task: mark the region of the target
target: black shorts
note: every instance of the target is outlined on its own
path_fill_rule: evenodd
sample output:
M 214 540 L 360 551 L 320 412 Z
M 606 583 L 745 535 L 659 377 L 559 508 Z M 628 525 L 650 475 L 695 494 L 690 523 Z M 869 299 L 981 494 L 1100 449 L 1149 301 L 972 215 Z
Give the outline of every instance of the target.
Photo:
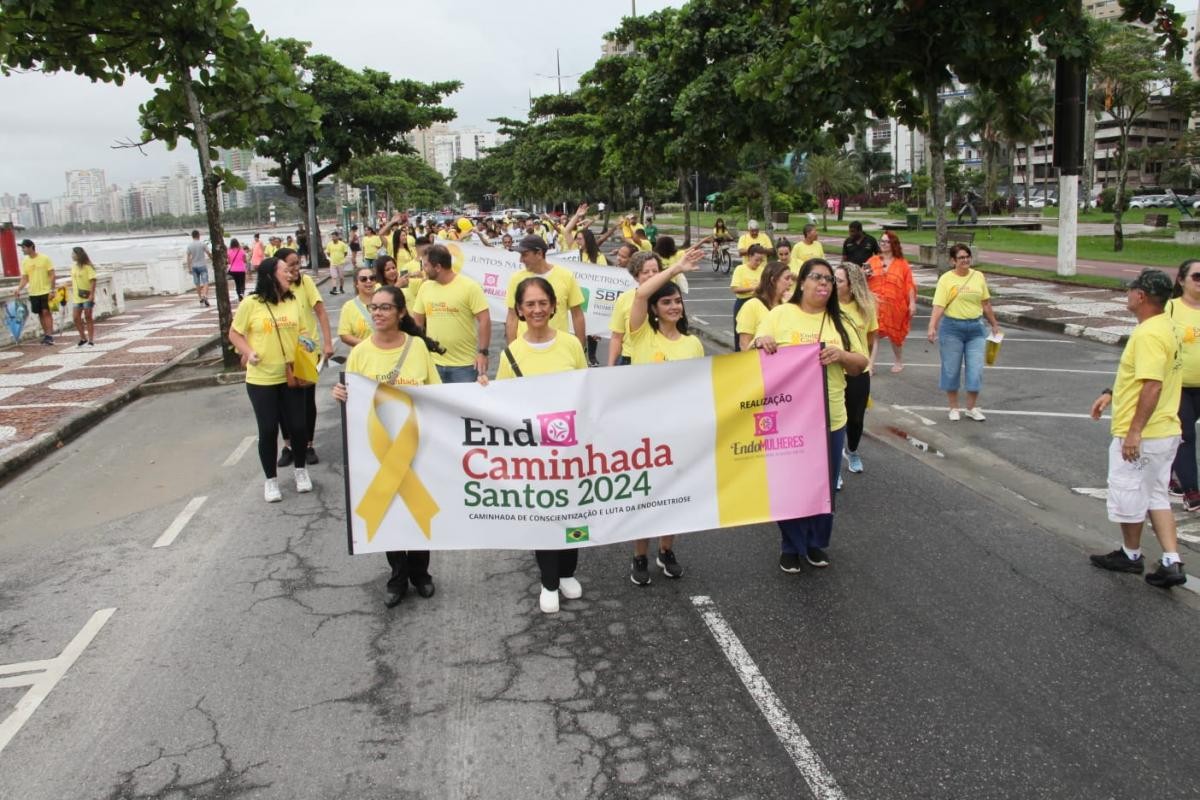
M 349 246 L 352 253 L 353 252 L 361 252 L 361 245 L 356 242 L 351 242 Z
M 45 311 L 49 311 L 49 294 L 43 295 L 30 295 L 29 299 L 31 312 L 34 314 L 39 314 Z

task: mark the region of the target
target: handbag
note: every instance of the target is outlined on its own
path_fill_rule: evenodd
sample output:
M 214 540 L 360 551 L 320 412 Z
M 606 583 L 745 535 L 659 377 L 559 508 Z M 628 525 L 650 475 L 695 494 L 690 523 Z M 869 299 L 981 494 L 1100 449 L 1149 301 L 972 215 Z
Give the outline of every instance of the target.
M 264 303 L 272 320 L 273 325 L 285 364 L 285 374 L 286 382 L 289 388 L 302 388 L 315 385 L 319 376 L 315 364 L 311 359 L 315 357 L 297 343 L 293 362 L 286 361 L 286 353 L 280 332 L 269 303 Z M 296 364 L 300 365 L 298 370 Z

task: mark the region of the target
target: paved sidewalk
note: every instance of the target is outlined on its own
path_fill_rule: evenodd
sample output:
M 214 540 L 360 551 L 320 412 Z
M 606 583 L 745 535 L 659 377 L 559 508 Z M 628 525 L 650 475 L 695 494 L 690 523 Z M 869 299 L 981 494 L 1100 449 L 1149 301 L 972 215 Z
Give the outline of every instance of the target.
M 76 333 L 70 329 L 58 335 L 54 346 L 31 343 L 0 350 L 0 480 L 25 463 L 33 451 L 65 438 L 128 400 L 139 385 L 211 341 L 218 334 L 217 306 L 202 307 L 193 294 L 129 300 L 125 312 L 96 322 L 95 346 L 78 347 Z

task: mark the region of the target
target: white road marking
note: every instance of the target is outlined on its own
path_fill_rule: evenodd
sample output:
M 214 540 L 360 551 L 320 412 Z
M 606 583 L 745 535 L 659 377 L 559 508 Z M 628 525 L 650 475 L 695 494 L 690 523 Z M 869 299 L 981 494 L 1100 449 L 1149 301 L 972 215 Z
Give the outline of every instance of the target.
M 1106 488 L 1074 487 L 1070 490 L 1077 494 L 1102 500 L 1107 500 L 1108 489 Z
M 0 405 L 0 410 L 13 410 L 39 408 L 86 408 L 98 406 L 98 402 L 88 401 L 82 401 L 78 402 L 44 403 L 4 405 Z
M 14 711 L 0 723 L 0 753 L 28 720 L 117 609 L 109 608 L 96 611 L 82 629 L 56 658 L 45 660 L 24 662 L 0 666 L 0 674 L 10 677 L 0 677 L 0 689 L 27 686 L 31 687 L 17 703 Z
M 933 420 L 925 417 L 912 410 L 912 407 L 901 406 L 897 405 L 892 405 L 892 408 L 898 410 L 905 412 L 915 417 L 923 424 L 927 426 L 932 426 L 938 424 Z
M 844 800 L 844 796 L 835 779 L 790 715 L 738 638 L 708 596 L 694 596 L 690 599 L 701 615 L 714 638 L 771 727 L 793 760 L 817 800 Z
M 1084 340 L 1080 338 L 1062 339 L 1021 338 L 1017 337 L 1011 337 L 1006 335 L 1003 340 L 1005 343 L 1012 342 L 1056 343 L 1062 343 L 1075 344 L 1082 343 Z M 926 335 L 917 333 L 910 333 L 905 340 L 927 339 Z
M 691 316 L 691 320 L 696 322 L 700 324 L 708 326 L 710 323 L 704 319 L 697 316 Z
M 242 441 L 222 464 L 223 467 L 231 467 L 237 464 L 245 453 L 257 440 L 257 435 L 251 435 L 245 437 Z
M 1026 371 L 1104 375 L 1113 376 L 1113 370 L 1088 370 L 1057 368 L 1005 366 L 987 366 L 984 370 L 993 371 Z M 924 368 L 941 369 L 941 364 L 916 364 L 909 362 L 905 362 L 905 368 Z M 885 366 L 890 367 L 892 363 L 876 362 L 875 367 Z
M 158 548 L 170 546 L 189 521 L 207 500 L 207 496 L 200 496 L 192 499 L 188 503 L 154 544 L 152 548 Z
M 1091 420 L 1090 414 L 1082 413 L 1055 412 L 1008 410 L 999 410 L 985 407 L 985 415 L 1001 415 L 1070 418 L 1075 418 Z M 906 411 L 948 411 L 946 406 L 924 406 L 920 405 L 904 406 L 895 406 L 895 408 Z M 1102 416 L 1101 420 L 1112 418 Z

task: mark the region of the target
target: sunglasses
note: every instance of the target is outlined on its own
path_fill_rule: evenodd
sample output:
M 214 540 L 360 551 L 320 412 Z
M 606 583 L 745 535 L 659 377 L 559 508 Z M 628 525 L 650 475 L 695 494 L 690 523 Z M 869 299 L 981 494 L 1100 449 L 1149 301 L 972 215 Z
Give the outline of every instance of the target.
M 1200 283 L 1200 272 L 1193 272 L 1187 277 L 1192 281 Z
M 387 312 L 398 309 L 397 308 L 396 304 L 385 303 L 381 304 L 370 304 L 366 306 L 368 310 L 373 313 L 376 312 Z
M 374 280 L 374 276 L 361 276 L 356 279 L 360 282 L 370 282 Z

